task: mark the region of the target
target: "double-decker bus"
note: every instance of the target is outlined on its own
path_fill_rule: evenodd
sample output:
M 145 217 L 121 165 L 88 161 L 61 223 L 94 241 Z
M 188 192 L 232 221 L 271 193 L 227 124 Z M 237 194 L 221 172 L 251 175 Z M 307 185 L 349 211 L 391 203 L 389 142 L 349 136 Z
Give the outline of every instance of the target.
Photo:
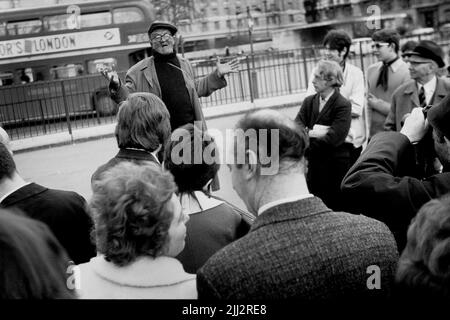
M 155 16 L 149 0 L 133 0 L 127 1 L 107 0 L 0 0 L 0 110 L 2 123 L 35 118 L 59 117 L 66 114 L 61 107 L 57 106 L 62 104 L 64 98 L 70 109 L 70 114 L 78 114 L 91 110 L 99 111 L 105 113 L 111 110 L 111 102 L 105 89 L 107 83 L 92 75 L 98 74 L 99 65 L 105 67 L 115 65 L 118 71 L 125 70 L 149 54 L 149 44 L 147 30 Z M 82 86 L 70 79 L 98 79 L 88 82 L 88 90 L 80 91 Z M 69 90 L 72 99 L 67 99 L 65 91 Z M 66 79 L 62 85 L 56 85 L 62 79 Z M 92 100 L 94 94 L 98 105 Z
M 96 73 L 98 64 L 115 64 L 120 68 L 126 70 L 131 65 L 143 58 L 149 45 L 146 31 L 154 17 L 148 1 L 124 1 L 86 0 L 82 1 L 64 0 L 0 0 L 0 77 L 2 85 L 17 84 L 42 80 L 51 80 Z

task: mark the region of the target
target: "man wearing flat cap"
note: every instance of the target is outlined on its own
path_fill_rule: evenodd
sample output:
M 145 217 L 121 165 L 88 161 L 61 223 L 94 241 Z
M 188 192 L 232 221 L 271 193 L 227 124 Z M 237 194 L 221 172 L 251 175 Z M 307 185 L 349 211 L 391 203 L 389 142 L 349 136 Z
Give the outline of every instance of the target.
M 238 71 L 238 62 L 235 60 L 222 64 L 218 60 L 216 69 L 208 75 L 200 79 L 194 79 L 194 72 L 189 62 L 181 56 L 177 55 L 174 49 L 175 41 L 174 37 L 177 32 L 176 25 L 163 21 L 154 21 L 148 31 L 152 52 L 152 56 L 144 59 L 133 66 L 128 70 L 124 84 L 119 78 L 113 76 L 109 77 L 111 97 L 118 103 L 125 100 L 130 92 L 150 92 L 161 98 L 166 105 L 169 112 L 172 131 L 188 123 L 202 124 L 202 129 L 206 128 L 199 97 L 208 96 L 216 90 L 226 87 L 227 83 L 224 75 Z
M 341 186 L 344 195 L 353 201 L 347 203 L 346 211 L 359 214 L 363 214 L 384 222 L 391 229 L 397 241 L 399 252 L 405 247 L 407 229 L 411 220 L 416 214 L 422 205 L 432 199 L 438 198 L 450 191 L 450 93 L 440 103 L 432 107 L 427 114 L 427 120 L 421 107 L 415 107 L 406 118 L 403 126 L 399 132 L 382 132 L 375 135 L 361 156 L 343 179 Z M 422 179 L 418 179 L 410 175 L 415 164 L 414 155 L 414 145 L 422 140 L 432 126 L 432 137 L 435 151 L 443 167 L 442 172 Z
M 396 131 L 400 131 L 404 121 L 414 107 L 421 107 L 425 113 L 431 107 L 439 103 L 450 91 L 450 80 L 438 76 L 438 70 L 446 65 L 443 60 L 444 52 L 434 41 L 425 40 L 419 42 L 415 49 L 404 54 L 408 57 L 409 70 L 411 79 L 398 88 L 393 94 L 391 108 L 385 122 L 385 130 Z M 440 166 L 436 160 L 436 156 L 433 148 L 432 135 L 431 130 L 416 148 L 416 177 L 423 178 L 437 172 Z

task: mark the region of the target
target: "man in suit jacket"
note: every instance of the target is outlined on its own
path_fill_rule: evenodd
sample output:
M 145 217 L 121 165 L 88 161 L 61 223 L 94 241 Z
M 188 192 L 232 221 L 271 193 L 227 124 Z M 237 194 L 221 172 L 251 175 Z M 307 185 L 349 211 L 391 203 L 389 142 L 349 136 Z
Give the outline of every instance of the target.
M 303 158 L 307 142 L 307 135 L 295 122 L 273 110 L 260 110 L 247 115 L 238 123 L 237 128 L 249 133 L 264 129 L 266 134 L 255 138 L 256 144 L 248 143 L 248 138 L 236 136 L 233 148 L 234 162 L 230 167 L 233 187 L 256 218 L 248 234 L 227 246 L 210 258 L 197 274 L 197 287 L 200 299 L 278 299 L 293 298 L 305 300 L 374 297 L 384 296 L 389 292 L 395 271 L 398 255 L 393 236 L 383 223 L 363 216 L 357 216 L 342 212 L 334 212 L 327 208 L 320 199 L 309 194 L 304 175 Z M 372 267 L 379 271 L 378 286 L 370 279 Z M 262 155 L 270 155 L 269 162 L 262 165 Z M 239 158 L 239 153 L 246 156 Z
M 414 149 L 414 144 L 421 140 L 429 129 L 421 108 L 414 108 L 400 132 L 386 132 L 375 135 L 360 158 L 349 171 L 342 183 L 342 190 L 352 201 L 347 203 L 347 210 L 358 214 L 364 214 L 382 221 L 387 224 L 395 236 L 400 251 L 405 247 L 407 227 L 422 205 L 431 200 L 450 192 L 450 93 L 440 104 L 431 108 L 428 112 L 428 119 L 433 129 L 434 148 L 443 166 L 443 173 L 430 176 L 425 179 L 418 179 L 412 176 L 415 164 Z
M 4 145 L 0 142 L 0 206 L 6 208 L 16 208 L 21 210 L 29 217 L 45 223 L 68 253 L 69 257 L 73 260 L 75 264 L 86 262 L 96 255 L 95 245 L 91 242 L 90 233 L 93 227 L 92 219 L 88 214 L 86 210 L 86 201 L 78 194 L 73 192 L 51 189 L 42 186 L 35 183 L 26 183 L 16 170 L 16 166 L 11 154 Z
M 308 160 L 307 182 L 309 190 L 316 196 L 322 199 L 329 208 L 336 210 L 342 209 L 340 191 L 340 185 L 344 176 L 352 164 L 351 159 L 353 144 L 345 142 L 351 123 L 351 103 L 338 92 L 343 83 L 343 78 L 341 68 L 336 62 L 328 60 L 320 60 L 313 76 L 313 84 L 317 93 L 305 99 L 295 121 L 309 129 L 310 145 L 305 155 Z
M 169 139 L 171 134 L 170 119 L 169 113 L 163 101 L 152 93 L 138 92 L 129 95 L 127 99 L 122 104 L 117 117 L 117 124 L 115 130 L 115 134 L 119 150 L 118 154 L 107 162 L 99 167 L 94 173 L 91 178 L 91 184 L 99 179 L 101 174 L 112 167 L 123 161 L 139 162 L 142 161 L 150 161 L 160 165 L 158 154 Z
M 174 49 L 175 40 L 174 36 L 177 32 L 176 26 L 167 22 L 156 21 L 151 24 L 148 33 L 153 55 L 139 62 L 128 70 L 124 86 L 118 78 L 110 76 L 110 89 L 112 98 L 118 103 L 126 99 L 130 92 L 149 92 L 155 94 L 163 100 L 169 111 L 172 130 L 188 123 L 195 123 L 206 128 L 199 97 L 209 96 L 216 90 L 223 88 L 228 84 L 223 76 L 232 72 L 237 72 L 238 66 L 237 60 L 222 64 L 218 61 L 216 70 L 203 78 L 195 80 L 192 67 L 187 60 L 177 55 Z

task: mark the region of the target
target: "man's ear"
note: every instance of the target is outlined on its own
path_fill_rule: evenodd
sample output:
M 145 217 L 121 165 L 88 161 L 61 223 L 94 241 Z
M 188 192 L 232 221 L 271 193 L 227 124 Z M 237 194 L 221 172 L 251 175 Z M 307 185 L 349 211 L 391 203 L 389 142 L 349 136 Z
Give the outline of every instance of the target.
M 258 171 L 258 161 L 256 153 L 252 150 L 246 150 L 246 154 L 247 162 L 244 167 L 245 167 L 246 172 L 245 173 L 245 177 L 248 181 L 249 180 L 253 178 L 257 175 Z

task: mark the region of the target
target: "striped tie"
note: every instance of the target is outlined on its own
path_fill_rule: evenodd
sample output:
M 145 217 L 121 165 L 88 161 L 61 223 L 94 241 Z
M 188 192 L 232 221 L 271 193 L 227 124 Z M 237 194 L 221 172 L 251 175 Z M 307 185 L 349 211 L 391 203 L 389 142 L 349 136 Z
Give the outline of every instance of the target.
M 427 105 L 425 93 L 424 87 L 422 85 L 419 91 L 419 100 L 420 106 L 421 108 L 425 108 Z

